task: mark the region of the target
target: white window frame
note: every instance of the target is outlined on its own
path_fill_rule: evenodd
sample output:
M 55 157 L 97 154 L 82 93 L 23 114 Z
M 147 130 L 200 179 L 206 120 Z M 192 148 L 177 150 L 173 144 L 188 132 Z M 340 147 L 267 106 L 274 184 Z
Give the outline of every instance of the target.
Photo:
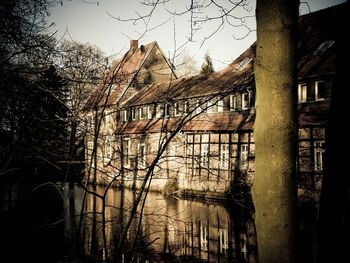
M 153 116 L 152 111 L 152 105 L 148 105 L 147 108 L 147 117 L 148 119 L 152 119 L 152 114 Z
M 165 118 L 169 118 L 171 114 L 171 104 L 167 103 L 164 105 L 164 116 Z
M 156 109 L 156 118 L 162 118 L 163 116 L 163 109 L 162 104 L 157 104 Z
M 128 166 L 126 167 L 130 166 L 130 157 L 129 159 L 130 153 L 130 138 L 123 138 L 123 147 L 124 145 L 123 152 L 123 165 Z M 125 150 L 125 143 L 127 147 Z
M 93 141 L 88 141 L 87 144 L 87 149 L 86 153 L 89 158 L 91 153 L 91 155 L 92 155 L 94 143 Z
M 229 144 L 221 144 L 220 149 L 220 167 L 224 168 L 228 168 L 229 160 Z
M 201 152 L 201 156 L 200 161 L 201 167 L 208 167 L 209 161 L 209 144 L 207 143 L 202 143 L 200 148 Z
M 324 160 L 323 159 L 323 155 L 325 152 L 324 145 L 325 141 L 314 141 L 314 170 L 317 171 L 322 171 L 323 169 Z
M 319 83 L 324 83 L 324 81 L 315 81 L 315 87 L 314 85 L 315 89 L 315 101 L 322 101 L 326 99 L 323 97 L 319 97 Z
M 198 98 L 196 101 L 196 114 L 200 114 L 202 111 L 202 109 L 200 105 L 200 101 Z
M 174 104 L 174 116 L 179 116 L 180 114 L 180 109 L 179 104 L 180 103 L 176 102 Z
M 235 95 L 230 95 L 230 111 L 235 111 L 237 108 L 237 96 Z
M 123 111 L 123 119 L 126 123 L 128 120 L 128 111 L 129 110 L 125 109 Z
M 300 103 L 307 102 L 307 84 L 305 83 L 301 83 L 299 84 L 298 85 L 298 102 Z
M 240 159 L 241 162 L 246 162 L 248 161 L 249 151 L 249 145 L 247 144 L 241 144 Z
M 250 108 L 250 92 L 248 91 L 244 92 L 243 92 L 241 97 L 242 101 L 242 110 L 245 110 Z M 246 105 L 245 106 L 246 101 L 245 100 L 245 96 L 248 96 L 248 100 Z
M 139 109 L 139 119 L 141 120 L 145 118 L 145 117 L 144 114 L 145 116 L 143 109 L 144 111 L 143 106 L 140 106 Z
M 136 119 L 136 114 L 137 110 L 134 106 L 131 110 L 132 118 L 133 121 L 137 120 Z

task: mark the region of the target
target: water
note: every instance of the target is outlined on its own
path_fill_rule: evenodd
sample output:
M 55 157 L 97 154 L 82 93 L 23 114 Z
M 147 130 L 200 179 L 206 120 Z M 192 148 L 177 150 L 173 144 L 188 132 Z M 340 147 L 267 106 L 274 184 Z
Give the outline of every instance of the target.
M 1 194 L 1 227 L 4 255 L 8 255 L 12 262 L 28 259 L 39 262 L 116 262 L 118 243 L 123 244 L 120 248 L 120 262 L 255 262 L 256 256 L 256 240 L 254 226 L 250 217 L 244 210 L 234 209 L 228 205 L 217 204 L 175 199 L 174 197 L 166 197 L 158 193 L 149 192 L 146 199 L 142 199 L 136 213 L 127 228 L 133 205 L 138 194 L 130 190 L 110 189 L 107 192 L 105 187 L 89 187 L 90 193 L 85 194 L 83 188 L 77 185 L 65 185 L 62 189 L 60 185 L 46 184 L 39 187 L 33 185 L 19 184 L 2 185 Z M 124 230 L 126 235 L 124 239 L 120 241 Z

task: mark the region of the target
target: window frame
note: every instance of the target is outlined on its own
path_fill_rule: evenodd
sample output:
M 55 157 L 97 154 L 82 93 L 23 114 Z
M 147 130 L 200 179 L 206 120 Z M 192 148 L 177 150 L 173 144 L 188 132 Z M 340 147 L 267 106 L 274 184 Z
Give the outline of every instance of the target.
M 229 98 L 230 102 L 230 111 L 234 111 L 237 110 L 237 98 L 236 94 L 231 94 Z
M 321 97 L 319 97 L 319 83 L 323 83 L 326 81 L 322 80 L 317 80 L 319 81 L 315 81 L 314 85 L 315 91 L 315 101 L 321 101 L 325 100 L 325 96 Z M 324 95 L 325 94 L 325 90 L 323 90 Z M 324 85 L 323 88 L 324 89 L 325 89 Z
M 325 145 L 325 141 L 323 140 L 318 140 L 313 142 L 314 152 L 314 170 L 317 171 L 323 171 L 324 163 Z
M 123 165 L 125 165 L 127 167 L 131 166 L 130 165 L 130 149 L 131 143 L 130 138 L 123 138 L 123 154 L 122 152 L 123 158 Z M 125 141 L 127 146 L 125 149 Z
M 308 88 L 307 83 L 299 83 L 298 86 L 298 103 L 302 103 L 307 102 L 308 90 Z
M 246 110 L 250 108 L 250 92 L 248 91 L 244 91 L 246 92 L 242 92 L 241 98 L 242 104 L 241 102 L 242 106 L 242 110 Z M 245 97 L 246 95 L 248 96 L 248 100 L 246 102 Z M 246 106 L 245 104 L 246 103 Z

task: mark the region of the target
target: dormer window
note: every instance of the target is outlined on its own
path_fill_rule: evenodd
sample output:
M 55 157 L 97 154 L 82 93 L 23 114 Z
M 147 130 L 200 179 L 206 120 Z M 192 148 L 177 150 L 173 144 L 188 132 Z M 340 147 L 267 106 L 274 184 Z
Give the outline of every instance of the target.
M 242 109 L 245 110 L 249 108 L 250 106 L 250 96 L 249 92 L 246 92 L 242 93 Z
M 236 95 L 230 95 L 230 110 L 233 111 L 237 109 L 237 99 Z
M 314 55 L 322 54 L 323 53 L 333 45 L 335 41 L 333 40 L 328 40 L 326 41 L 325 41 L 319 45 L 319 46 L 314 53 Z
M 189 113 L 190 112 L 190 108 L 189 103 L 190 102 L 186 101 L 184 103 L 184 111 L 185 113 Z
M 165 116 L 166 118 L 170 117 L 171 109 L 171 105 L 167 103 L 165 105 Z
M 125 109 L 123 111 L 123 119 L 126 123 L 127 122 L 129 118 L 128 117 L 128 111 L 129 110 Z
M 307 84 L 305 83 L 301 84 L 299 84 L 298 87 L 298 101 L 299 103 L 306 102 L 307 100 Z
M 238 66 L 238 70 L 240 71 L 243 71 L 252 59 L 250 58 L 246 58 L 242 60 Z
M 132 120 L 136 120 L 136 115 L 137 111 L 136 108 L 132 108 Z
M 323 81 L 316 81 L 315 84 L 315 101 L 319 101 L 324 100 L 326 96 L 325 97 L 326 93 L 325 95 L 326 92 L 325 87 L 325 82 Z
M 201 103 L 199 99 L 197 99 L 196 104 L 196 114 L 200 114 L 202 111 L 200 103 L 201 105 Z
M 144 107 L 141 106 L 139 109 L 139 119 L 144 119 L 145 118 L 145 114 Z
M 147 117 L 148 119 L 152 119 L 153 115 L 152 113 L 153 109 L 152 110 L 153 106 L 152 105 L 148 105 L 147 108 Z
M 158 118 L 162 118 L 163 116 L 163 108 L 161 104 L 157 104 L 156 111 L 156 117 Z
M 178 102 L 175 102 L 174 107 L 174 114 L 175 116 L 179 116 L 180 114 L 180 106 Z

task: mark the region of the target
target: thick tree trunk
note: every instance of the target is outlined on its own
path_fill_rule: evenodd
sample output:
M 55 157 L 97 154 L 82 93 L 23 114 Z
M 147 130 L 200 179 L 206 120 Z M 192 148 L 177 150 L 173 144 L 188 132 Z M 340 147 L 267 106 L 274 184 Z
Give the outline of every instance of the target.
M 297 37 L 296 33 L 298 18 L 298 0 L 258 0 L 256 13 L 257 21 L 257 40 L 255 69 L 256 89 L 256 119 L 255 123 L 256 163 L 256 172 L 253 190 L 253 196 L 256 213 L 255 221 L 257 230 L 259 263 L 282 262 L 286 263 L 295 261 L 295 247 L 294 243 L 295 227 L 296 192 L 295 171 L 296 129 L 297 125 L 296 112 L 296 44 Z

